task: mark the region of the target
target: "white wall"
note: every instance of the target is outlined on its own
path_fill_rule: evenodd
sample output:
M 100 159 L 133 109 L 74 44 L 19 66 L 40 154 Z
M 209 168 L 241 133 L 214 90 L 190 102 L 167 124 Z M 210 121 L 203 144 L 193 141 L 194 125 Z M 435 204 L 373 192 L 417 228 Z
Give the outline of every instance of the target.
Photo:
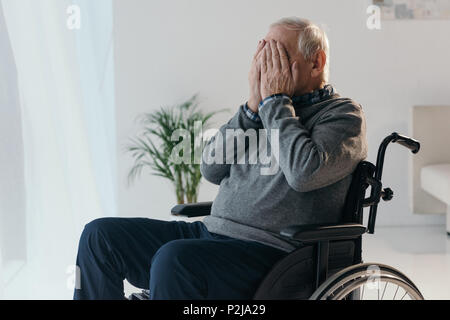
M 450 21 L 383 21 L 381 31 L 369 31 L 366 26 L 368 0 L 315 0 L 305 1 L 291 0 L 265 1 L 157 0 L 115 0 L 115 35 L 116 85 L 119 181 L 119 216 L 142 216 L 170 220 L 169 211 L 175 200 L 171 186 L 160 178 L 147 175 L 131 187 L 126 187 L 126 174 L 132 163 L 131 158 L 123 153 L 123 146 L 136 129 L 133 119 L 140 113 L 180 102 L 197 92 L 201 94 L 204 109 L 230 108 L 234 111 L 248 97 L 247 75 L 251 58 L 258 40 L 264 36 L 270 23 L 281 17 L 294 15 L 308 18 L 320 24 L 325 24 L 331 43 L 331 81 L 342 95 L 352 97 L 363 105 L 368 123 L 369 160 L 375 162 L 378 147 L 383 138 L 394 131 L 409 135 L 409 111 L 412 105 L 449 104 L 450 45 L 449 41 Z M 408 150 L 392 144 L 387 151 L 383 182 L 394 190 L 396 197 L 389 203 L 380 205 L 378 221 L 380 225 L 430 223 L 444 223 L 441 216 L 417 216 L 410 213 L 409 201 Z M 199 200 L 212 200 L 218 188 L 204 181 Z M 231 113 L 217 118 L 219 125 L 230 117 Z

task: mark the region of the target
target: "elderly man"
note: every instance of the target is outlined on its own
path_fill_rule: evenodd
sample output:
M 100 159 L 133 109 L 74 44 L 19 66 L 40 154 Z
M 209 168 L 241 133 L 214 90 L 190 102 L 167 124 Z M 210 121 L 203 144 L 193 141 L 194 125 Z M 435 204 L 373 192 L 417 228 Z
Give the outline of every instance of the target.
M 340 222 L 344 203 L 354 169 L 367 155 L 364 115 L 360 105 L 350 99 L 341 97 L 327 81 L 329 62 L 328 40 L 323 30 L 309 21 L 296 18 L 285 18 L 271 25 L 268 34 L 258 44 L 249 75 L 250 95 L 248 100 L 205 147 L 201 171 L 207 180 L 220 186 L 210 215 L 201 222 L 163 221 L 140 218 L 108 218 L 98 219 L 86 225 L 80 240 L 77 262 L 80 272 L 80 288 L 75 290 L 75 299 L 124 299 L 123 279 L 140 288 L 150 289 L 150 299 L 250 299 L 264 277 L 274 264 L 295 248 L 295 244 L 280 237 L 278 232 L 288 225 Z M 230 162 L 226 153 L 232 148 L 226 146 L 235 140 L 225 138 L 223 161 L 204 161 L 218 155 L 218 136 L 225 136 L 228 130 L 237 130 L 244 133 L 251 129 L 259 132 L 258 140 L 267 139 L 270 153 L 277 149 L 275 160 L 278 169 L 262 175 L 265 164 L 255 164 Z M 245 152 L 247 157 L 249 148 L 246 144 Z

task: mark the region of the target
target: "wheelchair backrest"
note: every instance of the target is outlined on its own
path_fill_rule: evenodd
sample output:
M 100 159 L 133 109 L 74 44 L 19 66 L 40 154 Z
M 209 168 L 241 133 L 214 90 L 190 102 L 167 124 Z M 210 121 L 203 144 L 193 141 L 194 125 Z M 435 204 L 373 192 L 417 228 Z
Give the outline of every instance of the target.
M 367 178 L 373 177 L 375 172 L 375 165 L 367 161 L 361 161 L 357 166 L 353 173 L 351 184 L 348 191 L 344 207 L 344 211 L 343 218 L 344 222 L 355 223 L 362 223 L 363 215 L 364 202 L 366 191 L 369 185 L 367 182 Z
M 254 299 L 305 299 L 309 298 L 316 288 L 313 279 L 316 279 L 317 268 L 320 261 L 317 249 L 317 245 L 301 245 L 301 246 L 276 263 L 260 285 L 255 294 Z M 352 180 L 346 198 L 344 209 L 344 222 L 362 223 L 362 219 L 363 209 L 365 205 L 365 194 L 368 187 L 367 178 L 374 177 L 375 167 L 372 163 L 365 161 L 361 161 L 357 166 L 353 173 Z M 327 260 L 328 276 L 348 266 L 362 262 L 362 237 L 358 237 L 357 239 L 332 241 L 329 244 L 329 248 Z

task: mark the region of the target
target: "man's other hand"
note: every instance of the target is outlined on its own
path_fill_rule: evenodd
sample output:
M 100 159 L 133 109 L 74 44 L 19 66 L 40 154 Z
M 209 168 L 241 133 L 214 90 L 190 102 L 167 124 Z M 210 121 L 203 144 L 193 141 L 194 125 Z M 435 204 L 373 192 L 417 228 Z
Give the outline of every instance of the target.
M 249 96 L 248 105 L 249 109 L 254 112 L 258 112 L 258 106 L 261 100 L 262 101 L 260 84 L 261 80 L 261 70 L 259 60 L 260 54 L 266 43 L 264 39 L 259 41 L 256 52 L 253 57 L 250 71 L 248 76 L 250 92 Z
M 274 94 L 284 93 L 291 97 L 294 95 L 295 87 L 294 79 L 297 79 L 299 71 L 297 62 L 294 62 L 291 66 L 285 48 L 281 43 L 274 40 L 267 41 L 267 43 L 261 53 L 259 59 L 261 71 L 261 97 L 263 99 Z

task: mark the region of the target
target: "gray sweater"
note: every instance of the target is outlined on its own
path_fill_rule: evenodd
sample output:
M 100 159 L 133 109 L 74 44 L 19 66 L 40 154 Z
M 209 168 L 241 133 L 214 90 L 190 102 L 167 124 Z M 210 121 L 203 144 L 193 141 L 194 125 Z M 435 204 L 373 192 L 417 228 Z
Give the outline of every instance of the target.
M 218 194 L 213 203 L 211 215 L 204 218 L 203 222 L 209 231 L 239 239 L 256 241 L 286 251 L 295 249 L 294 243 L 287 240 L 278 234 L 286 226 L 323 223 L 337 223 L 342 220 L 343 208 L 347 192 L 352 178 L 352 174 L 358 163 L 367 157 L 366 126 L 362 107 L 352 100 L 335 94 L 317 103 L 305 106 L 299 105 L 294 106 L 292 100 L 285 96 L 277 97 L 265 103 L 259 111 L 260 122 L 253 121 L 246 115 L 242 105 L 231 120 L 220 128 L 224 143 L 229 143 L 225 138 L 227 129 L 266 129 L 268 134 L 264 139 L 271 141 L 270 129 L 278 129 L 279 141 L 278 172 L 272 175 L 261 175 L 261 167 L 269 167 L 260 163 L 255 164 L 219 163 L 207 164 L 204 159 L 201 165 L 201 173 L 210 182 L 220 185 Z M 214 154 L 216 136 L 204 147 L 203 158 Z M 268 142 L 268 153 L 272 147 Z M 248 154 L 248 143 L 244 151 Z

